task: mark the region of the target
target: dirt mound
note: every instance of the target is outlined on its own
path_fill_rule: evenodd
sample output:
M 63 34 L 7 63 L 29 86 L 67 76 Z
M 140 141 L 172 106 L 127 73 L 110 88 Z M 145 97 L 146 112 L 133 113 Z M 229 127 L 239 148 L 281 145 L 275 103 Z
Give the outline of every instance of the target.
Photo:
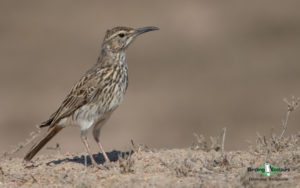
M 90 160 L 88 157 L 88 168 L 84 167 L 84 154 L 59 153 L 46 156 L 37 156 L 33 162 L 25 163 L 21 158 L 5 157 L 1 159 L 0 168 L 0 186 L 9 187 L 18 187 L 22 186 L 27 187 L 55 186 L 62 187 L 198 187 L 202 186 L 207 187 L 239 187 L 243 186 L 256 187 L 271 185 L 277 187 L 295 187 L 300 186 L 300 133 L 297 135 L 290 136 L 281 139 L 274 135 L 267 139 L 258 135 L 256 144 L 250 146 L 248 151 L 232 151 L 230 152 L 222 151 L 222 147 L 211 137 L 209 141 L 202 136 L 198 136 L 195 142 L 190 148 L 180 149 L 163 149 L 159 150 L 153 149 L 140 145 L 133 145 L 132 151 L 125 152 L 115 151 L 108 153 L 111 163 L 103 165 L 104 159 L 102 154 L 93 155 L 100 166 L 94 167 L 91 166 Z M 278 171 L 272 174 L 273 168 L 269 177 L 260 173 L 258 169 L 263 169 L 266 162 L 270 163 L 272 168 L 279 167 Z

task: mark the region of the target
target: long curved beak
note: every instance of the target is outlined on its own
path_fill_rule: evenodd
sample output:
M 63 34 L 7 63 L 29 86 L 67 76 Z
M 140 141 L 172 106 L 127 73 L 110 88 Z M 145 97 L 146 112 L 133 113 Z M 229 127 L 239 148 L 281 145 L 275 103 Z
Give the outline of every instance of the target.
M 159 30 L 159 28 L 154 26 L 148 26 L 150 27 L 145 27 L 136 29 L 135 35 L 139 35 L 143 33 L 149 32 L 150 31 Z

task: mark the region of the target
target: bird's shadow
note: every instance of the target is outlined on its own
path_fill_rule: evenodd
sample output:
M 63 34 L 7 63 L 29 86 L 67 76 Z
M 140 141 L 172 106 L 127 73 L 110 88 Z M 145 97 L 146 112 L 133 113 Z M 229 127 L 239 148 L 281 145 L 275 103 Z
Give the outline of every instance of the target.
M 79 164 L 85 165 L 85 155 L 80 155 L 82 156 L 76 156 L 72 158 L 67 158 L 55 160 L 50 161 L 46 163 L 47 166 L 54 165 L 52 164 L 56 165 L 67 162 L 81 163 Z M 133 152 L 133 150 L 129 151 L 125 151 L 125 152 L 113 150 L 114 151 L 108 152 L 106 153 L 111 162 L 115 162 L 119 160 L 119 157 L 124 157 L 132 154 Z M 101 153 L 97 153 L 99 154 L 93 154 L 93 157 L 98 165 L 100 164 L 104 164 L 105 160 L 104 155 Z M 90 158 L 87 154 L 86 158 L 87 160 L 87 166 L 93 165 Z M 33 168 L 38 166 L 40 165 L 32 165 L 25 167 L 26 168 Z
M 64 162 L 72 162 L 79 163 L 85 165 L 85 155 L 82 155 L 79 157 L 80 156 L 76 156 L 72 158 L 68 158 L 56 160 L 51 161 L 45 164 L 48 165 L 54 164 L 57 165 Z M 113 150 L 113 151 L 106 153 L 110 161 L 113 162 L 118 161 L 119 157 L 123 157 L 127 155 L 131 155 L 133 153 L 132 149 L 131 151 L 127 151 L 125 152 Z M 97 153 L 99 154 L 93 154 L 93 158 L 94 158 L 97 164 L 104 164 L 105 160 L 104 155 L 101 153 Z M 90 157 L 91 156 L 86 155 L 87 160 L 87 164 L 88 166 L 92 164 Z

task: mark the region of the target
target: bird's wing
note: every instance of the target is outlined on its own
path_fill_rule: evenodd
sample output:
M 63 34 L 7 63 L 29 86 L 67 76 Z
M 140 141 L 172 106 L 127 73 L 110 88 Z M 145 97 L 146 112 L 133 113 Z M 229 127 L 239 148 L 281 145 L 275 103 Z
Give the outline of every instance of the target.
M 82 77 L 80 81 L 76 83 L 69 94 L 62 103 L 58 110 L 50 116 L 50 118 L 46 121 L 42 123 L 41 123 L 40 127 L 49 126 L 51 127 L 59 122 L 60 120 L 73 114 L 77 109 L 86 104 L 93 99 L 95 94 L 99 95 L 99 90 L 101 90 L 101 84 L 99 84 L 104 76 L 109 72 L 108 68 L 100 68 L 102 69 L 97 69 L 91 70 L 86 73 L 84 77 Z

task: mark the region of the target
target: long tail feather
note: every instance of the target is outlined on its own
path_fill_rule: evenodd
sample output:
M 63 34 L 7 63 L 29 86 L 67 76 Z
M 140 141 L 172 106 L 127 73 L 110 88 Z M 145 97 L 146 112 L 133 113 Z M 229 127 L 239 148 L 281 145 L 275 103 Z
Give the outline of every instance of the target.
M 37 154 L 39 150 L 41 150 L 55 135 L 64 127 L 58 126 L 54 126 L 48 130 L 47 134 L 42 140 L 32 147 L 30 151 L 28 152 L 24 158 L 24 160 L 29 161 Z

